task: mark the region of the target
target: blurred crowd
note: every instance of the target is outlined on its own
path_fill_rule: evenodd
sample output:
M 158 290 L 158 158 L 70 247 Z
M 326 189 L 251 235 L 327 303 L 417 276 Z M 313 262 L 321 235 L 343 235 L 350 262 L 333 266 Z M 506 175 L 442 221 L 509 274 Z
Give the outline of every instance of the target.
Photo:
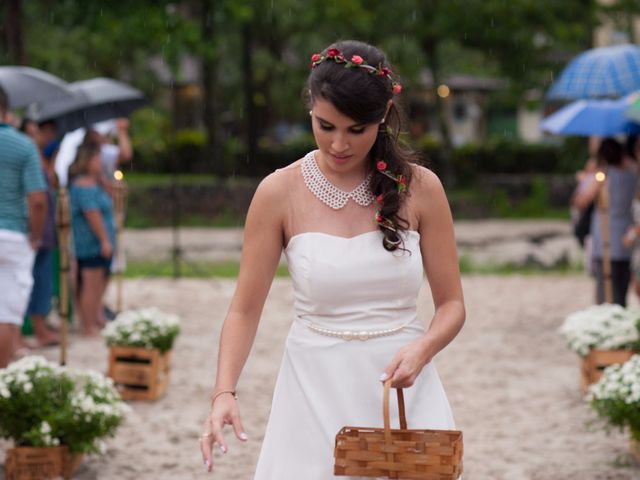
M 82 334 L 90 336 L 98 335 L 112 313 L 104 304 L 104 297 L 114 261 L 115 230 L 114 199 L 117 189 L 114 174 L 120 165 L 131 162 L 132 154 L 127 119 L 118 119 L 111 134 L 91 129 L 73 132 L 76 137 L 80 136 L 79 144 L 72 144 L 70 161 L 58 159 L 62 141 L 53 122 L 37 123 L 27 120 L 21 121 L 10 112 L 7 94 L 0 87 L 0 219 L 0 368 L 5 367 L 13 358 L 27 353 L 29 349 L 59 344 L 59 333 L 49 321 L 54 295 L 54 287 L 59 278 L 60 247 L 58 243 L 56 218 L 70 218 L 71 236 L 70 246 L 62 246 L 70 256 L 71 308 L 79 317 Z M 21 334 L 25 318 L 31 323 L 34 339 L 24 339 Z M 60 186 L 68 189 L 68 204 L 57 199 Z
M 613 303 L 626 306 L 629 286 L 633 285 L 636 294 L 640 297 L 640 187 L 638 183 L 640 171 L 640 139 L 636 136 L 629 136 L 624 144 L 613 138 L 589 138 L 589 157 L 583 170 L 576 173 L 577 186 L 572 199 L 572 216 L 575 235 L 584 248 L 586 269 L 596 280 L 595 303 Z

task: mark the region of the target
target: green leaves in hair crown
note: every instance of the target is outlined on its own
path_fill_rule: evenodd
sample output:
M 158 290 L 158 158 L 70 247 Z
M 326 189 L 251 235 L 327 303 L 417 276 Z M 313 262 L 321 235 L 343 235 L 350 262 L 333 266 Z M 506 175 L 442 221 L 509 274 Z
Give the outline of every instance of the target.
M 348 60 L 341 51 L 335 48 L 329 48 L 326 52 L 320 53 L 316 53 L 311 56 L 311 69 L 315 68 L 324 61 L 333 61 L 338 64 L 344 64 L 345 68 L 361 68 L 366 70 L 370 73 L 381 77 L 388 78 L 391 82 L 393 94 L 399 94 L 402 90 L 402 85 L 394 79 L 392 70 L 390 68 L 380 65 L 377 67 L 370 65 L 360 55 L 354 55 Z

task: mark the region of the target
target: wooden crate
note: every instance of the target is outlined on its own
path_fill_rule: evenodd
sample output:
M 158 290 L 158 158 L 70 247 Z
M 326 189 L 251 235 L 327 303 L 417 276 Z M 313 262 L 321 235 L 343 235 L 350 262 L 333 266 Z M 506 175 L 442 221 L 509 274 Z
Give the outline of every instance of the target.
M 125 400 L 155 400 L 164 394 L 170 379 L 170 352 L 162 353 L 157 349 L 150 349 L 135 347 L 124 347 L 110 346 L 108 376 L 112 378 L 117 388 Z
M 69 457 L 67 447 L 63 446 L 56 447 L 18 447 L 7 450 L 5 462 L 5 474 L 6 480 L 36 480 L 60 478 L 65 472 L 65 461 Z
M 633 356 L 635 352 L 628 350 L 591 350 L 588 355 L 582 358 L 581 375 L 581 386 L 583 391 L 587 391 L 588 386 L 598 381 L 601 377 L 604 369 L 611 365 L 625 363 Z

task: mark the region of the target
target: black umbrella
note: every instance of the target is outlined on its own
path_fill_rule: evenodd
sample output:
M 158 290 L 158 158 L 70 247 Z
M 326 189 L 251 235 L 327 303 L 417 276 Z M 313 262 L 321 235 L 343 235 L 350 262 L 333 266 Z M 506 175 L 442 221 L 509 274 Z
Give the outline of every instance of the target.
M 27 112 L 26 117 L 39 123 L 47 121 L 55 121 L 59 135 L 82 127 L 86 127 L 105 120 L 127 116 L 147 103 L 142 92 L 123 82 L 107 78 L 97 78 L 71 83 L 69 88 L 75 93 L 72 99 L 39 102 L 31 105 Z
M 34 68 L 19 66 L 0 66 L 0 86 L 6 93 L 9 99 L 9 107 L 13 109 L 23 107 L 33 103 L 47 100 L 58 101 L 73 98 L 73 93 L 70 89 L 68 84 L 59 78 L 46 72 Z

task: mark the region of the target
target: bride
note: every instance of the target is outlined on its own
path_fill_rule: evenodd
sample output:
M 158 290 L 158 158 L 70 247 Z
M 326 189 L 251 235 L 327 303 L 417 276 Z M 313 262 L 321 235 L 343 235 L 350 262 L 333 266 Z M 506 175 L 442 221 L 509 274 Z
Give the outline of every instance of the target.
M 216 379 L 211 399 L 211 410 L 202 428 L 201 450 L 206 470 L 213 471 L 212 449 L 215 444 L 223 454 L 229 449 L 222 428 L 230 424 L 239 440 L 248 441 L 241 419 L 236 386 L 255 337 L 262 309 L 283 249 L 286 256 L 294 288 L 294 314 L 274 392 L 272 408 L 254 478 L 258 480 L 325 480 L 333 477 L 334 436 L 343 425 L 375 426 L 381 424 L 382 382 L 390 378 L 394 387 L 406 387 L 406 414 L 411 428 L 454 429 L 453 416 L 432 359 L 448 345 L 463 327 L 465 312 L 451 214 L 442 185 L 432 172 L 415 164 L 416 156 L 399 143 L 400 115 L 393 97 L 401 92 L 401 85 L 380 49 L 361 42 L 344 40 L 314 55 L 308 82 L 310 117 L 317 148 L 300 160 L 268 176 L 259 184 L 247 216 L 240 274 L 221 334 Z M 417 318 L 417 298 L 425 273 L 434 299 L 435 313 L 432 319 Z

